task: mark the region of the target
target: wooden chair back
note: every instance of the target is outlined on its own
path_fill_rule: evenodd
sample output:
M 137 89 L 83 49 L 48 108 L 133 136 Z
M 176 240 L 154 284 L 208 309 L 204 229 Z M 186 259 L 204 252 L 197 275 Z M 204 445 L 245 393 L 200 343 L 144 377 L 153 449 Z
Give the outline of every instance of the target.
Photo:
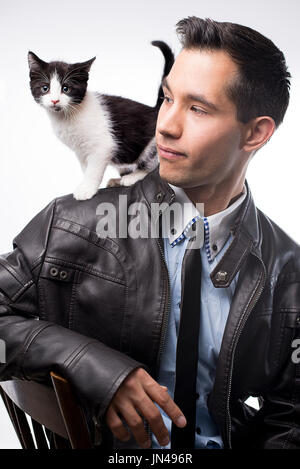
M 89 449 L 93 447 L 87 424 L 82 410 L 67 380 L 53 372 L 50 372 L 53 388 L 33 381 L 17 380 L 12 380 L 0 382 L 0 392 L 8 413 L 20 442 L 23 449 L 45 449 L 49 448 L 64 449 Z M 28 424 L 31 420 L 31 426 Z M 25 416 L 29 415 L 29 419 Z

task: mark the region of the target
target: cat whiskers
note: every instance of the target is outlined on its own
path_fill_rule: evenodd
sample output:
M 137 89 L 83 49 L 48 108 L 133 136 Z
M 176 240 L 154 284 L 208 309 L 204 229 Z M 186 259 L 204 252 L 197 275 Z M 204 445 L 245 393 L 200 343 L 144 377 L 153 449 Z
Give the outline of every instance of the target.
M 69 103 L 66 109 L 63 109 L 65 117 L 67 117 L 72 116 L 70 117 L 75 118 L 78 110 L 77 110 L 75 106 Z

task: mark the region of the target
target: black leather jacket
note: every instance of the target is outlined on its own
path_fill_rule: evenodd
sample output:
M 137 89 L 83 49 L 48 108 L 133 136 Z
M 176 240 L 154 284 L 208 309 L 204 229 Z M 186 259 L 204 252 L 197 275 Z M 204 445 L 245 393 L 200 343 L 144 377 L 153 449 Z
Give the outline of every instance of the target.
M 50 370 L 57 370 L 71 382 L 86 411 L 88 421 L 100 422 L 102 433 L 102 448 L 139 448 L 133 437 L 125 444 L 114 438 L 105 423 L 105 412 L 114 394 L 130 372 L 137 367 L 144 367 L 155 379 L 158 373 L 170 305 L 170 287 L 161 238 L 100 238 L 97 234 L 97 207 L 100 202 L 112 202 L 118 207 L 119 195 L 126 194 L 129 202 L 144 202 L 150 211 L 150 203 L 172 202 L 174 192 L 160 177 L 158 168 L 133 186 L 101 189 L 90 201 L 78 202 L 70 194 L 56 199 L 36 216 L 14 240 L 13 251 L 0 257 L 0 338 L 6 340 L 7 350 L 6 364 L 0 364 L 0 381 L 13 377 L 47 382 Z M 300 337 L 300 247 L 255 206 L 247 183 L 248 193 L 242 205 L 234 229 L 234 240 L 210 276 L 215 288 L 226 288 L 240 269 L 240 274 L 223 337 L 213 389 L 209 396 L 208 407 L 221 432 L 225 448 L 300 448 L 300 367 L 291 360 L 293 339 Z M 261 407 L 258 412 L 243 403 L 251 395 L 259 397 Z

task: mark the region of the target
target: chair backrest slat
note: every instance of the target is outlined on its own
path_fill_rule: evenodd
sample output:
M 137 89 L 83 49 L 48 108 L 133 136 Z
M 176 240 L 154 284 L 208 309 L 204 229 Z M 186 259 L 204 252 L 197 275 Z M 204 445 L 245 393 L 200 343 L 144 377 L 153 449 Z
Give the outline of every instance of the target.
M 46 437 L 44 432 L 43 427 L 40 423 L 31 418 L 32 426 L 34 433 L 34 434 L 38 449 L 47 449 L 49 448 Z

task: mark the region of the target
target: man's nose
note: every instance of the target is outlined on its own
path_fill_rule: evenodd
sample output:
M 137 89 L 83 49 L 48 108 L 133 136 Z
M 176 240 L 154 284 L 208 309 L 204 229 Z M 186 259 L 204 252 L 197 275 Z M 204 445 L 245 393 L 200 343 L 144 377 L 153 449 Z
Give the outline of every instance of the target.
M 51 100 L 51 102 L 55 105 L 61 100 Z
M 167 109 L 169 110 L 160 111 L 157 122 L 157 129 L 159 133 L 163 135 L 168 136 L 175 138 L 180 138 L 182 131 L 182 124 L 180 115 L 178 111 L 176 111 L 174 107 L 173 109 Z

